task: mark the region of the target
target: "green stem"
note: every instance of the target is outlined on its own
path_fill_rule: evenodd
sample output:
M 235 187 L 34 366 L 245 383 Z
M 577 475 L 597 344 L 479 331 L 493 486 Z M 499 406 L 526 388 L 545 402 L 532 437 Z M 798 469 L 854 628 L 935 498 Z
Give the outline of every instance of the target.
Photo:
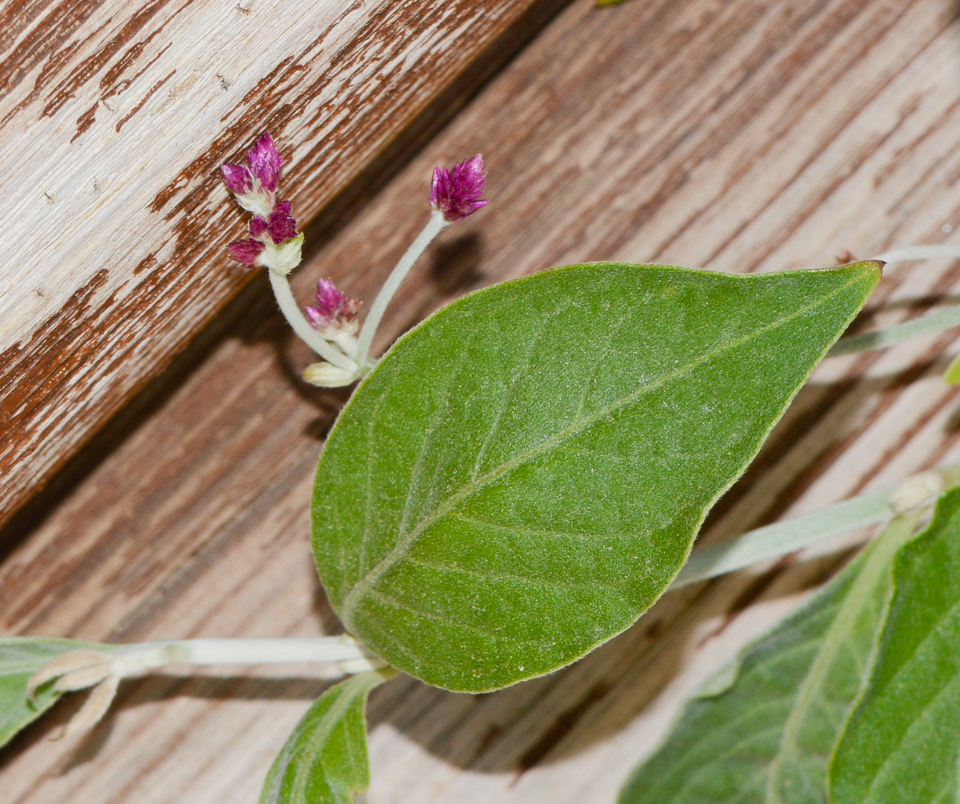
M 310 325 L 294 298 L 287 276 L 268 269 L 269 280 L 276 300 L 281 311 L 296 335 L 320 356 L 335 366 L 349 372 L 356 372 L 357 364 L 339 349 L 328 341 Z
M 896 249 L 878 255 L 875 259 L 890 264 L 900 262 L 943 258 L 956 259 L 960 258 L 960 245 L 950 244 L 937 244 L 935 245 L 927 245 L 913 246 Z
M 738 570 L 760 562 L 789 554 L 833 536 L 885 521 L 898 514 L 932 505 L 944 491 L 960 483 L 960 464 L 954 464 L 911 477 L 896 486 L 856 497 L 810 514 L 757 529 L 721 544 L 705 546 L 695 550 L 670 587 L 676 588 Z
M 388 305 L 402 282 L 419 258 L 435 238 L 448 224 L 441 212 L 434 210 L 427 224 L 396 265 L 371 306 L 358 337 L 356 361 L 362 370 L 369 370 L 368 358 L 373 339 L 385 311 Z
M 176 663 L 184 663 L 197 665 L 289 663 L 294 662 L 341 662 L 375 658 L 361 644 L 348 637 L 308 637 L 302 638 L 244 639 L 201 639 L 166 641 L 137 645 L 137 651 L 156 648 L 174 659 Z
M 170 640 L 110 646 L 106 645 L 101 662 L 93 662 L 102 668 L 101 676 L 115 675 L 121 678 L 151 672 L 169 665 L 254 665 L 300 663 L 335 664 L 337 675 L 358 673 L 384 666 L 383 662 L 352 637 L 345 635 L 328 637 L 245 639 L 204 639 Z M 84 670 L 90 665 L 89 650 L 80 650 L 78 654 Z M 63 674 L 69 675 L 72 669 L 66 667 Z
M 828 353 L 829 358 L 858 352 L 885 348 L 915 338 L 949 329 L 960 325 L 960 306 L 951 306 L 900 324 L 865 334 L 844 338 L 837 342 Z
M 858 352 L 885 348 L 914 338 L 936 333 L 960 325 L 960 306 L 954 306 L 899 324 L 873 332 L 841 339 L 828 353 L 829 358 Z M 960 259 L 960 245 L 952 244 L 911 246 L 892 250 L 878 255 L 874 259 L 890 264 L 901 262 L 944 258 L 953 259 Z

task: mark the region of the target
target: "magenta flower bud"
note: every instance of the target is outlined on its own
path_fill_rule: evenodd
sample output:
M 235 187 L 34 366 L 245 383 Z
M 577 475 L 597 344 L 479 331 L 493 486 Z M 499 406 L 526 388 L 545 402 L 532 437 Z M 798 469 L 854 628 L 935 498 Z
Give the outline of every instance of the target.
M 253 267 L 256 263 L 256 261 L 265 248 L 264 244 L 251 238 L 232 242 L 228 246 L 228 251 L 231 258 L 247 267 Z
M 259 181 L 261 187 L 268 192 L 272 193 L 276 191 L 279 183 L 279 177 L 282 160 L 269 133 L 264 133 L 256 142 L 253 149 L 247 155 L 250 173 Z
M 361 304 L 359 300 L 346 296 L 330 280 L 322 279 L 318 281 L 316 296 L 316 307 L 306 306 L 306 313 L 311 324 L 314 328 L 331 336 L 341 333 L 352 334 L 357 328 L 357 318 Z
M 252 218 L 249 225 L 249 229 L 250 233 L 254 238 L 261 239 L 268 230 L 268 221 L 262 217 L 258 215 Z
M 284 241 L 296 236 L 296 221 L 290 213 L 292 204 L 288 201 L 277 203 L 267 219 L 258 215 L 251 220 L 249 226 L 250 235 L 262 241 L 267 234 L 274 244 L 278 245 Z
M 221 173 L 224 181 L 242 208 L 265 219 L 271 214 L 275 204 L 275 195 L 279 182 L 279 172 L 282 161 L 269 134 L 265 132 L 247 154 L 248 167 L 240 165 L 226 164 L 221 166 Z
M 444 219 L 450 222 L 461 220 L 486 205 L 489 201 L 481 199 L 486 178 L 486 170 L 482 156 L 478 154 L 471 159 L 459 162 L 451 169 L 435 167 L 430 197 L 431 206 L 442 213 Z
M 278 245 L 282 242 L 296 236 L 296 221 L 291 214 L 291 202 L 287 201 L 276 203 L 276 205 L 267 222 L 267 229 L 273 242 Z
M 249 170 L 245 167 L 240 165 L 224 164 L 221 168 L 222 177 L 226 185 L 230 191 L 236 194 L 245 194 L 250 192 L 252 188 L 252 180 Z

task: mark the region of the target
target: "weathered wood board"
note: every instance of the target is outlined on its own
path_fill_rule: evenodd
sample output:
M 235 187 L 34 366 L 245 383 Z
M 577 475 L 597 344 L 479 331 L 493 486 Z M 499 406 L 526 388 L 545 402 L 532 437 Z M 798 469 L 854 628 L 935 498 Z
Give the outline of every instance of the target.
M 218 165 L 239 158 L 255 136 L 269 128 L 286 154 L 285 190 L 296 198 L 295 213 L 305 221 L 313 217 L 406 131 L 442 117 L 511 44 L 503 39 L 536 24 L 564 3 L 533 0 L 156 0 L 140 3 L 127 0 L 9 0 L 0 11 L 0 211 L 5 221 L 0 247 L 0 523 L 149 378 L 155 375 L 246 281 L 244 272 L 226 270 L 222 240 L 241 231 L 241 218 L 219 180 Z
M 317 277 L 329 276 L 368 301 L 424 218 L 431 165 L 483 151 L 490 165 L 490 207 L 446 233 L 409 280 L 388 319 L 381 346 L 442 302 L 472 288 L 562 263 L 609 258 L 664 261 L 740 271 L 826 265 L 844 248 L 863 258 L 894 245 L 950 239 L 960 223 L 960 30 L 947 0 L 637 1 L 603 11 L 577 0 L 356 215 L 313 252 L 296 279 L 304 300 Z M 0 632 L 121 640 L 200 636 L 271 636 L 336 632 L 338 625 L 318 588 L 307 541 L 309 489 L 320 442 L 345 394 L 307 390 L 295 379 L 309 355 L 287 336 L 262 276 L 244 291 L 176 364 L 76 459 L 51 493 L 41 496 L 3 534 L 8 553 L 0 569 Z M 637 626 L 568 670 L 488 696 L 455 696 L 400 679 L 373 694 L 372 715 L 373 804 L 609 803 L 631 767 L 656 742 L 686 691 L 835 567 L 835 557 L 734 576 L 667 595 Z M 117 709 L 87 738 L 53 745 L 43 738 L 77 706 L 72 701 L 18 739 L 0 759 L 3 804 L 255 802 L 263 776 L 289 730 L 322 687 L 310 667 L 295 667 L 287 679 L 166 676 L 125 683 Z M 889 483 L 920 469 L 959 457 L 956 392 L 938 378 L 955 348 L 949 333 L 875 353 L 827 361 L 799 397 L 748 474 L 717 507 L 704 538 L 716 540 Z M 948 299 L 960 279 L 957 264 L 891 266 L 859 328 L 893 323 Z

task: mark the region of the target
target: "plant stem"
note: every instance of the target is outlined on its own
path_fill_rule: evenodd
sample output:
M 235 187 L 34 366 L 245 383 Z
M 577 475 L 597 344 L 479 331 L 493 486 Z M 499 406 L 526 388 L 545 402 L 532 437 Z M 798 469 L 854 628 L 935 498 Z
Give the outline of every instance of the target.
M 931 505 L 947 489 L 960 483 L 960 464 L 953 464 L 911 477 L 896 486 L 856 497 L 810 514 L 757 529 L 721 544 L 705 546 L 695 550 L 670 587 L 676 588 L 738 570 L 759 562 L 786 555 L 828 538 L 889 519 L 895 515 Z
M 335 637 L 268 639 L 209 639 L 173 640 L 121 645 L 104 645 L 101 652 L 88 647 L 57 658 L 30 680 L 34 687 L 56 679 L 60 691 L 82 689 L 112 679 L 114 692 L 117 679 L 152 671 L 170 664 L 215 665 L 249 665 L 312 662 L 335 664 L 340 674 L 351 674 L 387 668 L 385 663 L 349 635 Z M 786 555 L 833 536 L 910 512 L 918 512 L 930 505 L 946 490 L 960 484 L 960 464 L 952 464 L 913 476 L 893 487 L 859 496 L 811 514 L 754 530 L 728 542 L 696 549 L 669 588 L 673 589 L 741 569 L 756 563 Z M 103 715 L 100 711 L 91 722 Z
M 170 640 L 115 646 L 116 653 L 105 654 L 105 660 L 110 663 L 111 672 L 123 677 L 135 675 L 173 664 L 208 665 L 246 665 L 300 663 L 336 663 L 340 674 L 361 672 L 382 667 L 384 663 L 348 635 L 336 637 L 257 639 L 212 639 Z
M 333 365 L 350 372 L 356 371 L 357 365 L 354 361 L 326 339 L 310 325 L 294 298 L 287 276 L 268 269 L 270 283 L 280 310 L 295 333 L 320 356 Z
M 841 339 L 832 347 L 826 356 L 833 357 L 864 351 L 885 348 L 918 337 L 943 331 L 960 325 L 960 306 L 951 306 L 897 325 L 875 331 Z
M 892 250 L 878 255 L 875 259 L 890 264 L 898 262 L 944 258 L 960 258 L 960 245 L 952 244 L 938 244 L 934 245 L 927 245 L 911 246 Z
M 427 224 L 401 258 L 376 297 L 370 309 L 359 334 L 356 355 L 356 361 L 361 368 L 367 369 L 369 352 L 373 339 L 387 306 L 402 282 L 419 258 L 435 238 L 448 224 L 441 212 L 434 210 Z
M 828 353 L 829 358 L 858 352 L 885 348 L 914 338 L 939 332 L 960 325 L 960 306 L 954 306 L 896 325 L 873 332 L 841 339 L 833 347 Z M 945 258 L 960 259 L 960 244 L 938 244 L 912 246 L 891 250 L 878 255 L 875 259 L 890 264 L 901 262 Z
M 199 665 L 288 663 L 297 662 L 339 662 L 373 658 L 371 654 L 354 640 L 337 637 L 314 637 L 310 638 L 238 639 L 201 639 L 168 641 L 140 644 L 139 648 L 147 649 L 155 647 L 164 650 L 178 662 Z

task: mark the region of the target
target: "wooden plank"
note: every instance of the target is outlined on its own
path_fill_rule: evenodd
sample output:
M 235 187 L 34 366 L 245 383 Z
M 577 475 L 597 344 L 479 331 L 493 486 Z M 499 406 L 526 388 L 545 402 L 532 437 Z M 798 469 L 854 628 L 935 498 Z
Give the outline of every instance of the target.
M 903 4 L 879 0 L 750 0 L 630 3 L 600 12 L 584 0 L 571 6 L 353 220 L 326 238 L 296 278 L 303 299 L 318 276 L 330 276 L 367 300 L 426 216 L 424 197 L 432 164 L 482 151 L 490 162 L 490 207 L 444 235 L 406 285 L 388 320 L 381 345 L 442 302 L 471 288 L 566 262 L 606 258 L 669 261 L 729 270 L 765 270 L 828 264 L 842 248 L 864 257 L 896 244 L 944 240 L 960 222 L 960 207 L 953 184 L 960 164 L 960 98 L 953 22 L 939 0 Z M 61 476 L 61 482 L 3 533 L 9 554 L 0 569 L 0 632 L 127 640 L 193 636 L 258 636 L 336 632 L 338 625 L 319 590 L 309 553 L 307 509 L 312 472 L 322 436 L 346 394 L 310 391 L 295 380 L 309 355 L 288 337 L 260 277 L 174 367 Z M 375 692 L 372 703 L 373 803 L 609 802 L 632 765 L 658 740 L 684 693 L 830 571 L 836 558 L 730 577 L 668 595 L 632 629 L 565 671 L 487 696 L 456 696 L 401 679 Z M 264 774 L 286 734 L 322 686 L 305 666 L 281 681 L 223 675 L 185 680 L 167 676 L 125 683 L 118 709 L 88 738 L 53 745 L 42 738 L 69 713 L 69 706 L 40 722 L 0 757 L 0 787 L 11 804 L 255 801 Z M 938 378 L 956 345 L 948 335 L 824 363 L 796 401 L 749 473 L 715 509 L 704 538 L 712 541 L 894 481 L 922 468 L 960 457 L 956 423 L 957 393 Z M 859 328 L 902 320 L 955 292 L 960 275 L 956 264 L 891 267 Z
M 218 165 L 239 158 L 261 130 L 270 129 L 287 156 L 283 190 L 297 199 L 295 213 L 305 223 L 360 176 L 405 132 L 408 149 L 422 129 L 442 119 L 509 51 L 517 38 L 537 29 L 563 0 L 243 0 L 237 4 L 204 0 L 105 0 L 12 0 L 0 12 L 0 212 L 6 222 L 0 248 L 0 524 L 141 385 L 160 370 L 248 279 L 244 271 L 228 271 L 222 242 L 241 231 L 241 217 L 219 181 Z

